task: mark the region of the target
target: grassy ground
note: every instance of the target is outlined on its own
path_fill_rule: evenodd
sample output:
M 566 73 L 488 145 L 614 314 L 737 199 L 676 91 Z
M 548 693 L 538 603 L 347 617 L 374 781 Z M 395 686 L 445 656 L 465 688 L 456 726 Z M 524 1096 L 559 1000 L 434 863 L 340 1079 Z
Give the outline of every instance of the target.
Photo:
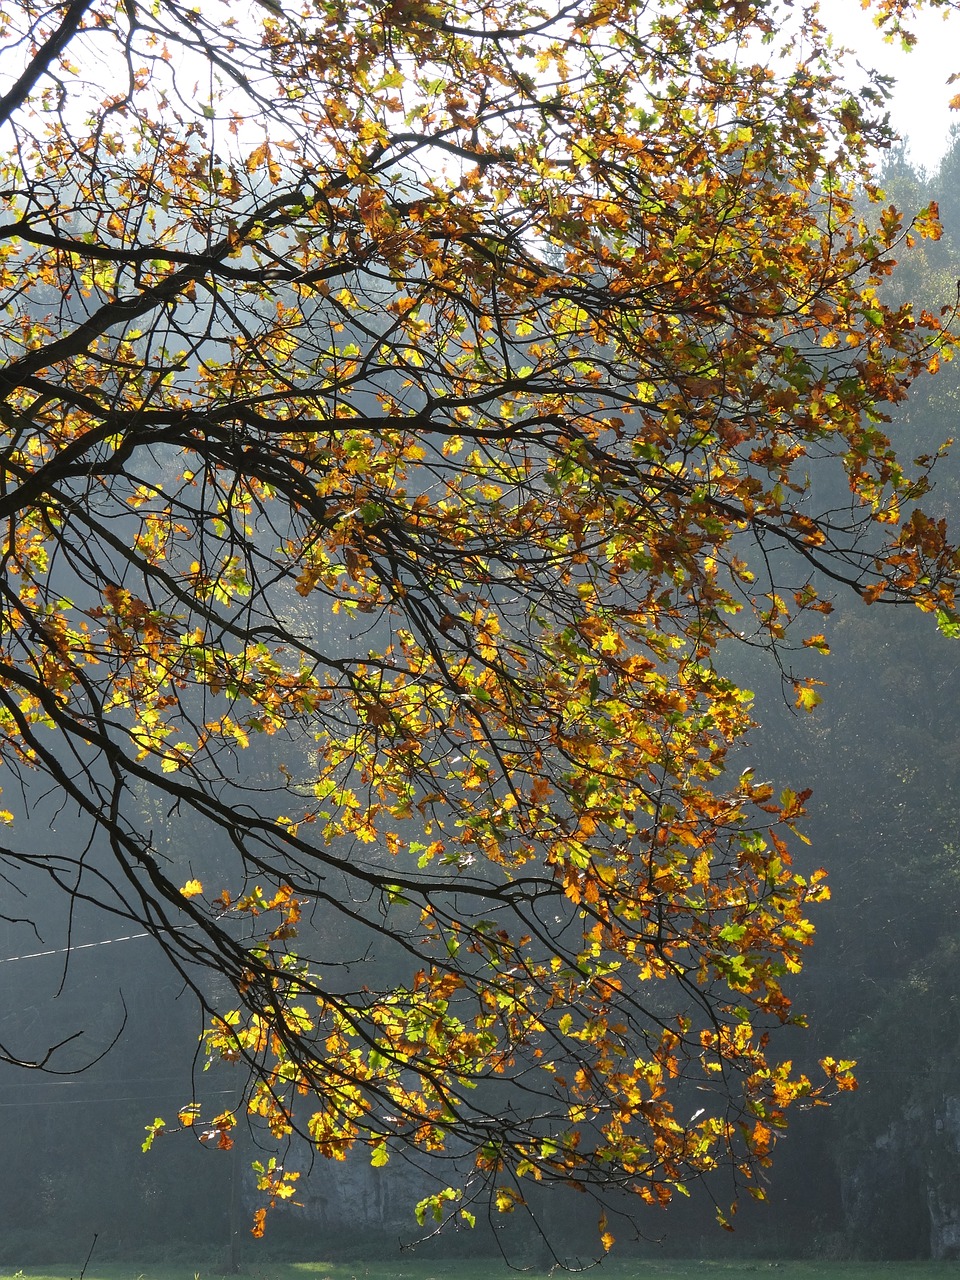
M 771 1280 L 960 1280 L 960 1263 L 866 1263 L 768 1262 L 753 1260 L 719 1262 L 633 1259 L 610 1259 L 592 1274 L 599 1280 L 761 1280 L 766 1276 Z M 519 1273 L 493 1260 L 406 1262 L 361 1264 L 295 1263 L 257 1264 L 244 1271 L 249 1280 L 515 1280 Z M 139 1267 L 132 1264 L 90 1264 L 83 1280 L 216 1280 L 215 1272 L 204 1273 L 182 1267 L 154 1266 L 146 1263 Z M 0 1280 L 79 1280 L 79 1267 L 54 1266 L 0 1271 Z M 522 1273 L 531 1280 L 545 1280 L 540 1273 L 529 1271 Z

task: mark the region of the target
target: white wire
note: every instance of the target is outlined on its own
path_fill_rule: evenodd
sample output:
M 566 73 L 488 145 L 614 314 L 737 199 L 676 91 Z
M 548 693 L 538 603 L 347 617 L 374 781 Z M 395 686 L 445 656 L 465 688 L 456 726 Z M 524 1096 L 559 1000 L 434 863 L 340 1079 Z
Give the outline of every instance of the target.
M 130 935 L 124 935 L 119 937 L 82 944 L 72 944 L 66 947 L 31 953 L 26 953 L 10 957 L 0 958 L 0 964 L 57 955 L 71 954 L 78 951 L 121 942 L 156 936 L 149 932 L 141 932 Z M 197 928 L 198 924 L 192 923 L 181 925 L 182 930 Z
M 23 954 L 0 959 L 0 964 L 55 955 L 68 954 L 78 951 L 125 941 L 133 940 L 152 936 L 148 932 L 143 932 L 84 944 L 74 944 L 63 948 Z

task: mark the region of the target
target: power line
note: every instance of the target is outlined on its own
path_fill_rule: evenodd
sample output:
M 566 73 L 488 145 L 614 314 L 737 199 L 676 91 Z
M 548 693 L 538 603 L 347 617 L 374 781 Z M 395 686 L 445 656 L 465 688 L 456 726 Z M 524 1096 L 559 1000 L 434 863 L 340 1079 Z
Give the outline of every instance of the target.
M 155 936 L 149 932 L 142 932 L 83 944 L 72 944 L 67 947 L 17 955 L 0 959 L 0 964 L 58 955 L 72 954 L 79 951 L 131 940 L 135 940 Z M 194 924 L 186 924 L 182 926 L 183 930 L 199 927 Z
M 60 1079 L 30 1080 L 4 1084 L 0 1078 L 0 1093 L 15 1090 L 19 1093 L 26 1089 L 50 1090 L 63 1088 L 76 1089 L 90 1086 L 90 1081 L 80 1078 Z M 109 1078 L 96 1077 L 95 1083 L 98 1088 L 121 1086 L 171 1085 L 182 1082 L 182 1073 L 178 1073 L 155 1077 L 140 1077 L 132 1080 L 129 1076 Z M 0 1072 L 5 1068 L 19 1073 L 20 1068 L 12 1064 L 0 1064 Z
M 144 932 L 85 944 L 76 944 L 63 948 L 24 954 L 0 959 L 0 964 L 55 955 L 68 954 L 78 951 L 125 941 L 152 936 L 148 933 Z
M 110 1105 L 129 1102 L 154 1102 L 164 1098 L 182 1099 L 183 1094 L 170 1092 L 158 1094 L 154 1093 L 131 1096 L 119 1096 L 104 1098 L 66 1098 L 36 1099 L 0 1102 L 0 1109 L 7 1108 L 69 1106 L 81 1106 Z M 205 1091 L 204 1098 L 199 1101 L 223 1095 L 231 1095 L 235 1097 L 243 1091 L 239 1088 Z

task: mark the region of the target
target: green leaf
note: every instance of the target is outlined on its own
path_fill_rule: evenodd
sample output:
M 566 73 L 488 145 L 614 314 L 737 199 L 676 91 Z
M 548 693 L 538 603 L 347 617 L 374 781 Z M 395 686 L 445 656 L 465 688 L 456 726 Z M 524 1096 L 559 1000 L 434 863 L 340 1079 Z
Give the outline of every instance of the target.
M 746 932 L 746 926 L 730 924 L 723 927 L 719 932 L 719 937 L 724 941 L 735 943 L 740 941 Z
M 143 1143 L 141 1148 L 143 1152 L 148 1152 L 152 1147 L 156 1138 L 165 1131 L 166 1125 L 163 1118 L 157 1117 L 153 1122 L 145 1127 L 147 1135 Z

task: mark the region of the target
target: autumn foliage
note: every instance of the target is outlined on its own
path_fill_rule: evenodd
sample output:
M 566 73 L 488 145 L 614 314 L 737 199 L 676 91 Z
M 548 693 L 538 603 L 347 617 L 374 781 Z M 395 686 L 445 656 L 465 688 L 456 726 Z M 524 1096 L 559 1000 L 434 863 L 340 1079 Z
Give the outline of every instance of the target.
M 421 1219 L 516 1207 L 531 1180 L 626 1191 L 659 1205 L 688 1180 L 726 1165 L 753 1192 L 789 1109 L 822 1089 L 779 1057 L 770 1029 L 793 1019 L 783 980 L 799 971 L 825 877 L 793 870 L 790 853 L 807 797 L 724 766 L 751 721 L 751 696 L 725 674 L 726 655 L 739 640 L 770 650 L 799 709 L 820 701 L 802 651 L 825 651 L 829 592 L 846 587 L 869 601 L 911 602 L 953 624 L 958 558 L 945 526 L 922 509 L 933 458 L 900 458 L 886 426 L 913 381 L 953 350 L 946 318 L 885 305 L 877 290 L 914 238 L 939 235 L 935 205 L 906 220 L 871 183 L 867 152 L 883 131 L 845 84 L 817 22 L 765 4 L 592 0 L 580 5 L 281 0 L 280 4 L 12 0 L 0 15 L 7 79 L 0 102 L 0 477 L 0 753 L 7 776 L 58 794 L 79 818 L 68 848 L 40 852 L 14 820 L 5 859 L 43 867 L 62 887 L 148 926 L 211 1014 L 205 1053 L 246 1069 L 248 1114 L 282 1145 L 295 1131 L 334 1160 L 365 1144 L 375 1166 L 409 1147 L 450 1157 L 449 1184 L 418 1208 Z M 185 1107 L 180 1122 L 226 1147 L 237 1118 Z M 279 1161 L 256 1171 L 268 1202 L 294 1190 Z M 824 1060 L 827 1084 L 850 1088 L 849 1064 Z M 205 843 L 177 849 L 176 823 L 189 820 Z

